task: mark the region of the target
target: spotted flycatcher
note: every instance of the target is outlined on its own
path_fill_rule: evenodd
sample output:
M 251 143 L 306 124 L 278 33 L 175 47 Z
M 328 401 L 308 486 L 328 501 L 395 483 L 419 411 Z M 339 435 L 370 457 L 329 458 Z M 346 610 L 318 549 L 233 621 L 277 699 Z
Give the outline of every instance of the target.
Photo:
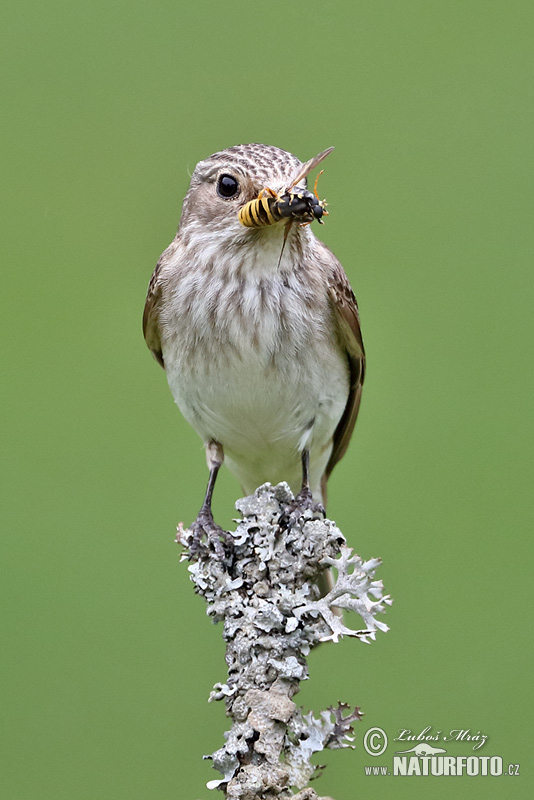
M 248 495 L 264 482 L 287 481 L 296 494 L 294 511 L 326 503 L 326 483 L 334 467 L 346 451 L 356 421 L 364 376 L 365 360 L 357 304 L 345 272 L 333 253 L 317 238 L 308 223 L 325 213 L 325 204 L 306 189 L 306 175 L 330 150 L 303 165 L 294 155 L 272 146 L 248 143 L 217 152 L 196 166 L 185 198 L 178 233 L 157 264 L 148 291 L 142 324 L 147 344 L 164 370 L 177 406 L 205 443 L 209 475 L 205 499 L 193 528 L 198 543 L 205 536 L 217 553 L 223 531 L 214 522 L 211 509 L 212 491 L 223 459 Z

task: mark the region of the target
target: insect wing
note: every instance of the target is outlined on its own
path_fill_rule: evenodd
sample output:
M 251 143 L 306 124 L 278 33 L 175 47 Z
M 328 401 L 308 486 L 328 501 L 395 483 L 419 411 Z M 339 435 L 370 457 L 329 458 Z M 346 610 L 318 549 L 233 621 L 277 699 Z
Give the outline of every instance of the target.
M 293 178 L 286 191 L 288 191 L 303 179 L 331 153 L 334 147 L 329 147 L 302 165 Z

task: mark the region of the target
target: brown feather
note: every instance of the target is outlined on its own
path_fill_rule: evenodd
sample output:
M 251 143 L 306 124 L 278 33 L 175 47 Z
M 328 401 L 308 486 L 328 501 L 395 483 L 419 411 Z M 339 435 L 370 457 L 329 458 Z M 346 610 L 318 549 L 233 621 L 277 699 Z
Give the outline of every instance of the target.
M 160 259 L 152 275 L 149 285 L 146 298 L 143 316 L 143 332 L 145 340 L 154 357 L 163 368 L 165 368 L 162 352 L 159 331 L 159 313 L 161 301 L 161 287 L 160 274 L 162 259 Z
M 326 498 L 326 483 L 334 467 L 343 456 L 347 450 L 354 428 L 359 409 L 362 389 L 365 373 L 365 355 L 356 300 L 349 282 L 340 264 L 336 261 L 329 286 L 329 294 L 331 298 L 341 340 L 346 351 L 350 374 L 350 389 L 346 407 L 334 433 L 333 442 L 333 449 L 322 480 L 323 490 Z

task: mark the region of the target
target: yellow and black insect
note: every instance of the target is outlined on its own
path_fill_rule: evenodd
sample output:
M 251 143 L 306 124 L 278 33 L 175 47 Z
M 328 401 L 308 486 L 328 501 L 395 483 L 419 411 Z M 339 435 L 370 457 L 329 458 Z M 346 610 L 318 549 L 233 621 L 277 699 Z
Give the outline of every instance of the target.
M 316 219 L 319 223 L 323 223 L 322 216 L 327 214 L 325 200 L 321 201 L 317 193 L 317 183 L 322 171 L 317 175 L 313 193 L 307 190 L 291 191 L 293 187 L 311 172 L 334 148 L 330 147 L 301 166 L 284 192 L 279 193 L 267 187 L 261 190 L 258 197 L 247 203 L 241 208 L 238 215 L 240 223 L 246 227 L 265 227 L 285 219 L 291 222 L 295 221 L 307 225 Z

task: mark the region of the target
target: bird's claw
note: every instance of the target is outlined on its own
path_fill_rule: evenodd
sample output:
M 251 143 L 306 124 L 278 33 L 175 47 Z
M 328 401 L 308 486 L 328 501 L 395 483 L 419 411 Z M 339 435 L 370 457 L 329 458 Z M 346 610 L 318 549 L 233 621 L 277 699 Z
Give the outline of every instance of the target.
M 313 500 L 312 494 L 308 487 L 303 487 L 300 492 L 296 495 L 294 501 L 284 510 L 279 519 L 279 527 L 286 529 L 290 529 L 296 524 L 298 520 L 304 517 L 315 519 L 320 517 L 324 518 L 326 514 L 324 506 L 320 503 Z
M 203 551 L 212 555 L 219 561 L 223 561 L 228 557 L 224 545 L 229 546 L 233 541 L 232 535 L 215 523 L 211 511 L 203 509 L 199 513 L 196 520 L 191 524 L 190 529 L 192 535 L 190 539 L 189 550 L 191 557 L 195 557 Z

